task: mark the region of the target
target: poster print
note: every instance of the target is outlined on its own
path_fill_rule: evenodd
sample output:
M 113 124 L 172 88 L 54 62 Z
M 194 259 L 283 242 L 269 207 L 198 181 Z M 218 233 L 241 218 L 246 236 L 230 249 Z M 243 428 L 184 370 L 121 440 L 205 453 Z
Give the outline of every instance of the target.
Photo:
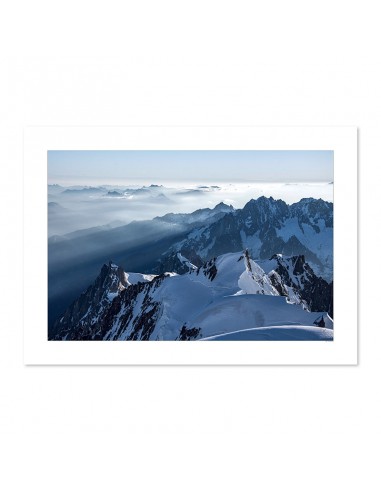
M 25 203 L 34 204 L 34 208 L 25 205 L 25 314 L 24 346 L 26 363 L 180 364 L 351 363 L 357 361 L 357 318 L 347 313 L 343 287 L 350 280 L 354 286 L 352 305 L 356 314 L 357 267 L 349 273 L 345 267 L 349 257 L 357 259 L 356 128 L 242 128 L 236 127 L 57 128 L 28 129 L 25 145 L 25 183 Z M 28 289 L 33 277 L 40 289 Z M 31 257 L 40 259 L 39 263 L 27 261 Z M 46 277 L 40 274 L 46 264 Z
M 304 340 L 325 341 L 334 339 L 333 292 L 333 171 L 334 151 L 241 151 L 218 150 L 153 151 L 74 151 L 48 151 L 48 214 L 49 340 L 157 341 Z

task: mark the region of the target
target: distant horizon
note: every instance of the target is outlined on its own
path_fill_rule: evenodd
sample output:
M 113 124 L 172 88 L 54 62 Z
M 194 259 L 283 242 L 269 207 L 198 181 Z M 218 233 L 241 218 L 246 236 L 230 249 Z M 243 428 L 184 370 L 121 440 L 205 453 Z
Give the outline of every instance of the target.
M 334 184 L 333 180 L 286 181 L 249 180 L 244 181 L 234 180 L 227 181 L 217 180 L 201 180 L 198 182 L 190 179 L 182 181 L 176 180 L 167 180 L 163 181 L 158 178 L 153 178 L 150 180 L 143 178 L 134 178 L 134 181 L 111 178 L 101 178 L 97 179 L 86 177 L 79 178 L 74 176 L 58 177 L 47 180 L 49 186 L 58 185 L 62 187 L 88 186 L 95 187 L 124 187 L 128 186 L 135 187 L 148 187 L 152 185 L 161 186 L 200 186 L 205 185 L 212 186 L 236 184 L 270 184 L 295 185 L 312 184 L 317 185 Z
M 216 182 L 226 183 L 233 182 L 286 183 L 333 182 L 333 151 L 310 151 L 298 150 L 276 151 L 256 150 L 250 151 L 236 150 L 213 150 L 199 151 L 195 150 L 171 151 L 158 150 L 146 151 L 71 151 L 49 150 L 48 155 L 48 179 L 51 184 L 72 183 L 65 186 L 72 186 L 74 179 L 79 185 L 86 181 L 88 185 L 99 185 L 103 183 L 115 185 L 122 180 L 126 185 L 135 182 L 203 182 L 207 183 Z

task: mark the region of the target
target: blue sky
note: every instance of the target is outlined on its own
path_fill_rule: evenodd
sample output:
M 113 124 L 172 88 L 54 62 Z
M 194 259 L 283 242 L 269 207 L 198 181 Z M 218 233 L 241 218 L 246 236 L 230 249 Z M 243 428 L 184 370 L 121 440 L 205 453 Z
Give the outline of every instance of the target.
M 71 184 L 77 182 L 95 184 L 100 182 L 114 184 L 119 180 L 124 183 L 143 180 L 148 182 L 183 181 L 227 182 L 238 181 L 294 182 L 333 181 L 333 151 L 250 151 L 242 150 L 172 151 L 59 151 L 48 151 L 48 175 L 49 183 Z

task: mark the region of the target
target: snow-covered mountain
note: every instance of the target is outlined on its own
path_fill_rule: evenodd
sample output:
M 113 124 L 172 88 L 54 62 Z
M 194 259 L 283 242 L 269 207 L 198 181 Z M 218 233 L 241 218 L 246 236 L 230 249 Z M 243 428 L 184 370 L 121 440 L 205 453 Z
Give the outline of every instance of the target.
M 266 261 L 275 254 L 281 253 L 285 256 L 303 256 L 302 265 L 307 261 L 313 272 L 306 272 L 303 281 L 303 298 L 310 310 L 332 312 L 333 205 L 329 202 L 308 198 L 289 206 L 281 200 L 262 197 L 256 200 L 251 200 L 240 210 L 221 202 L 213 208 L 202 208 L 190 213 L 172 213 L 159 216 L 152 220 L 136 221 L 118 227 L 118 223 L 74 232 L 61 237 L 51 237 L 49 241 L 49 333 L 52 333 L 53 323 L 97 276 L 100 266 L 111 258 L 126 270 L 159 275 L 166 272 L 183 274 L 200 267 L 212 258 L 228 253 L 241 251 L 247 249 L 255 262 Z M 263 264 L 266 273 L 275 272 L 270 275 L 275 287 L 277 274 L 284 278 L 283 282 L 293 287 L 294 294 L 298 295 L 301 279 L 288 278 L 282 264 L 274 265 L 269 269 Z M 78 221 L 80 214 L 67 210 L 54 212 L 51 205 L 52 211 L 49 215 L 49 231 L 54 232 L 53 218 L 56 225 Z M 162 187 L 150 187 L 154 193 L 161 193 Z M 313 274 L 312 281 L 308 283 L 308 277 Z M 316 280 L 316 275 L 323 278 Z
M 270 260 L 262 260 L 256 261 L 260 266 L 269 276 L 272 284 L 276 288 L 280 295 L 288 296 L 290 300 L 295 299 L 303 302 L 310 311 L 327 311 L 332 318 L 333 316 L 333 282 L 329 283 L 322 278 L 317 276 L 305 259 L 304 255 L 300 255 L 291 257 L 286 257 L 281 254 L 274 255 Z
M 234 212 L 234 208 L 230 205 L 221 202 L 212 209 L 208 208 L 199 209 L 191 213 L 169 213 L 161 217 L 157 217 L 153 220 L 164 222 L 179 224 L 193 224 L 202 223 L 203 225 L 212 223 L 222 218 L 226 214 Z
M 127 273 L 113 263 L 103 266 L 100 274 L 94 283 L 74 302 L 54 325 L 51 338 L 58 340 L 194 340 L 221 336 L 233 340 L 243 330 L 252 330 L 251 339 L 265 339 L 268 330 L 268 340 L 283 336 L 288 326 L 290 339 L 333 339 L 333 321 L 325 311 L 311 312 L 312 300 L 303 298 L 305 286 L 311 291 L 313 282 L 318 283 L 318 279 L 303 258 L 274 257 L 262 266 L 250 258 L 249 250 L 243 252 L 230 253 L 215 257 L 197 268 L 179 252 L 177 258 L 187 271 L 181 275 L 171 272 L 166 272 L 159 275 L 147 275 Z
M 230 252 L 239 251 L 247 248 L 254 259 L 266 259 L 278 253 L 289 256 L 296 255 L 304 255 L 307 260 L 317 274 L 331 282 L 333 270 L 333 204 L 320 199 L 305 198 L 296 203 L 289 205 L 281 200 L 275 200 L 271 198 L 261 197 L 256 200 L 252 199 L 241 209 L 236 210 L 231 209 L 220 218 L 215 216 L 212 223 L 205 223 L 197 226 L 182 240 L 173 245 L 160 259 L 158 270 L 167 266 L 166 258 L 178 251 L 196 265 L 200 265 L 209 258 Z

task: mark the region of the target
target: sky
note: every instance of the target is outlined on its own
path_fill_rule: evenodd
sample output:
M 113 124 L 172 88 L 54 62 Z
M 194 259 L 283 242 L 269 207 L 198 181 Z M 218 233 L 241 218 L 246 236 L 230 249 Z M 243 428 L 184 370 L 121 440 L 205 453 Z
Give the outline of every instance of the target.
M 226 150 L 215 150 L 200 151 L 196 150 L 166 151 L 159 150 L 95 151 L 71 151 L 50 150 L 48 154 L 48 180 L 50 184 L 56 183 L 65 185 L 76 184 L 124 184 L 143 181 L 147 183 L 177 181 L 185 182 L 190 181 L 220 182 L 247 181 L 278 182 L 333 182 L 333 151 L 327 150 L 306 151 Z

